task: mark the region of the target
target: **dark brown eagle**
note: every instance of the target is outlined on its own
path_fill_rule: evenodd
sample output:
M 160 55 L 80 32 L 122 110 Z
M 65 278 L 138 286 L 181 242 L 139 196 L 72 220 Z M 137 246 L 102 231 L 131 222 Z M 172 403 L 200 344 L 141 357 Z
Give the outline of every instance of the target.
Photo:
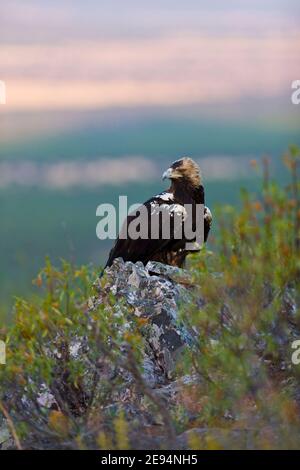
M 190 158 L 185 157 L 174 162 L 163 174 L 163 179 L 171 179 L 171 185 L 168 189 L 146 201 L 143 205 L 147 212 L 147 224 L 143 223 L 138 224 L 146 226 L 146 237 L 133 237 L 128 234 L 128 229 L 132 223 L 138 223 L 139 209 L 134 214 L 129 214 L 120 233 L 126 233 L 126 237 L 119 236 L 110 252 L 106 267 L 111 265 L 114 259 L 120 257 L 125 261 L 142 262 L 145 266 L 148 261 L 156 261 L 175 266 L 182 267 L 188 253 L 202 248 L 196 245 L 195 237 L 187 239 L 185 233 L 186 223 L 190 224 L 194 234 L 200 219 L 196 217 L 198 208 L 202 205 L 202 217 L 200 221 L 203 231 L 202 238 L 206 243 L 212 220 L 211 212 L 205 205 L 205 198 L 199 166 Z M 164 233 L 163 214 L 170 215 L 170 227 L 168 237 Z M 154 228 L 153 216 L 156 212 L 160 216 L 155 219 L 159 226 Z M 186 207 L 191 207 L 190 217 L 186 217 Z M 152 235 L 152 228 L 158 235 L 155 239 Z M 191 247 L 194 241 L 195 246 Z M 179 220 L 179 224 L 174 222 Z M 180 237 L 178 234 L 180 228 Z

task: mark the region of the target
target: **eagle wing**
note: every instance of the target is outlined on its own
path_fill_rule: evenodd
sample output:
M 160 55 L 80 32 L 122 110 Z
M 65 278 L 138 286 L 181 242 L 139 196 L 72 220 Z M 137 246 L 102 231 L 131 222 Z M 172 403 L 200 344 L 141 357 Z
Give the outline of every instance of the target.
M 134 262 L 141 261 L 145 264 L 150 260 L 159 260 L 163 262 L 168 262 L 165 255 L 169 252 L 178 250 L 186 243 L 183 238 L 176 238 L 176 234 L 178 229 L 182 231 L 182 227 L 178 226 L 184 223 L 185 211 L 184 205 L 174 202 L 172 193 L 164 192 L 146 201 L 143 205 L 147 210 L 148 232 L 146 239 L 142 238 L 134 239 L 128 236 L 124 239 L 119 236 L 110 252 L 106 266 L 110 266 L 115 258 L 122 257 L 124 261 L 130 261 Z M 139 213 L 139 208 L 135 213 L 128 215 L 123 225 L 121 232 L 126 233 L 131 223 L 137 220 Z M 162 221 L 163 215 L 170 216 L 170 230 L 167 238 L 164 237 L 164 226 Z M 156 229 L 157 238 L 151 237 L 151 228 L 153 231 L 153 219 L 159 223 Z M 177 218 L 178 225 L 175 226 L 175 219 Z M 152 217 L 156 214 L 158 218 Z

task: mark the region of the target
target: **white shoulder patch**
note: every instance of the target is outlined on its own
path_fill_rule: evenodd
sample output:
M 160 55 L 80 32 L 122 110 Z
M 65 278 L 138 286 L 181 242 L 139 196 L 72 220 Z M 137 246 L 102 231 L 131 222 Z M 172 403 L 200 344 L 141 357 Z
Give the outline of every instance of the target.
M 181 215 L 184 221 L 187 216 L 187 212 L 184 206 L 183 206 L 179 204 L 173 204 L 171 205 L 169 210 L 177 215 Z
M 155 215 L 159 213 L 160 209 L 160 204 L 159 206 L 158 202 L 151 201 L 150 205 L 151 207 L 151 215 Z
M 185 207 L 179 204 L 160 204 L 156 201 L 152 201 L 150 204 L 151 208 L 151 215 L 155 215 L 159 213 L 159 212 L 163 213 L 167 213 L 171 215 L 170 216 L 174 217 L 174 213 L 177 216 L 181 216 L 183 221 L 186 219 L 187 213 Z
M 174 197 L 172 193 L 165 192 L 163 193 L 162 193 L 156 196 L 155 197 L 164 201 L 171 201 L 175 198 Z

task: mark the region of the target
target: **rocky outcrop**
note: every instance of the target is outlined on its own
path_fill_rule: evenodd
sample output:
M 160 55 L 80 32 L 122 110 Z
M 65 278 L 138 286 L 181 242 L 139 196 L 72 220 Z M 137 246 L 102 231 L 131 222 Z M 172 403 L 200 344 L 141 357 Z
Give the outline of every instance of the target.
M 34 382 L 29 376 L 29 386 L 7 392 L 6 403 L 9 410 L 10 403 L 17 404 L 19 415 L 15 420 L 33 421 L 31 437 L 24 444 L 24 448 L 71 448 L 74 441 L 72 432 L 68 442 L 54 438 L 45 416 L 51 416 L 51 412 L 65 414 L 91 438 L 87 443 L 88 448 L 97 448 L 97 441 L 89 429 L 91 414 L 98 413 L 104 428 L 114 422 L 114 417 L 123 415 L 130 426 L 129 435 L 130 447 L 136 449 L 176 448 L 181 449 L 194 448 L 195 443 L 202 448 L 249 449 L 261 447 L 260 441 L 268 441 L 268 436 L 272 435 L 274 447 L 280 448 L 280 433 L 274 423 L 256 427 L 254 421 L 245 422 L 245 428 L 235 426 L 231 429 L 196 427 L 203 393 L 203 402 L 210 397 L 204 395 L 210 378 L 196 367 L 186 376 L 187 371 L 177 375 L 177 368 L 186 349 L 199 351 L 199 333 L 189 325 L 187 316 L 181 316 L 181 311 L 201 311 L 205 302 L 198 287 L 194 285 L 191 274 L 185 270 L 151 261 L 145 266 L 141 263 L 125 262 L 119 258 L 94 283 L 94 294 L 83 308 L 81 302 L 76 313 L 76 326 L 68 336 L 59 330 L 51 342 L 43 339 L 41 346 L 45 355 L 55 366 L 48 387 L 38 375 Z M 255 361 L 251 362 L 248 375 L 253 390 L 260 387 L 258 369 L 270 365 L 272 376 L 281 381 L 284 390 L 286 377 L 281 373 L 291 367 L 285 353 L 293 338 L 299 337 L 295 316 L 297 311 L 294 291 L 289 287 L 284 290 L 280 311 L 265 331 L 253 328 L 250 332 L 255 350 Z M 239 338 L 238 324 L 235 317 L 236 310 L 231 308 L 224 302 L 219 311 L 215 329 L 207 335 L 207 340 L 215 344 L 222 341 L 222 331 Z M 0 448 L 10 448 L 14 446 L 7 424 L 4 420 L 0 425 Z M 138 328 L 139 339 L 142 334 L 138 360 L 132 354 L 129 343 L 125 338 Z M 273 363 L 264 353 L 267 334 L 277 341 L 278 355 Z M 183 409 L 184 425 L 179 433 L 174 428 L 174 416 Z M 75 387 L 68 378 L 72 366 L 77 370 L 84 371 Z M 288 381 L 294 400 L 300 403 L 298 383 Z M 265 301 L 262 308 L 266 310 L 275 297 L 273 292 L 266 288 Z M 234 422 L 240 416 L 232 414 L 230 408 L 220 418 Z M 227 294 L 234 299 L 236 295 L 233 289 Z M 259 418 L 255 411 L 255 421 Z
M 147 347 L 145 351 L 144 372 L 147 383 L 153 385 L 162 381 L 162 376 L 168 379 L 172 378 L 178 357 L 185 347 L 192 347 L 193 343 L 194 332 L 190 330 L 181 322 L 179 313 L 181 306 L 193 302 L 191 277 L 188 272 L 176 267 L 165 265 L 158 262 L 150 262 L 145 266 L 141 263 L 124 262 L 120 257 L 114 261 L 112 266 L 105 271 L 105 285 L 100 280 L 95 283 L 98 294 L 90 302 L 90 310 L 105 302 L 108 295 L 112 292 L 117 300 L 124 300 L 132 309 L 133 314 L 137 317 L 146 320 L 148 328 L 144 328 Z M 156 370 L 157 376 L 152 374 Z
M 193 288 L 189 273 L 181 269 L 156 262 L 149 262 L 146 267 L 141 263 L 125 262 L 121 259 L 116 259 L 111 267 L 107 268 L 103 276 L 94 282 L 95 295 L 88 300 L 84 316 L 87 329 L 91 331 L 95 326 L 92 319 L 92 313 L 96 311 L 96 326 L 101 329 L 101 307 L 113 309 L 112 317 L 120 320 L 118 328 L 122 328 L 124 333 L 132 331 L 134 318 L 139 319 L 144 340 L 142 371 L 132 363 L 128 368 L 129 352 L 124 349 L 124 361 L 115 361 L 100 350 L 93 365 L 88 357 L 92 346 L 87 338 L 76 334 L 67 344 L 58 334 L 53 342 L 43 344 L 44 353 L 56 363 L 56 377 L 50 388 L 43 383 L 39 384 L 35 396 L 25 388 L 20 399 L 22 413 L 30 418 L 30 410 L 35 409 L 61 410 L 65 408 L 73 411 L 75 416 L 84 416 L 86 404 L 96 406 L 101 400 L 100 396 L 104 387 L 118 377 L 117 384 L 110 396 L 109 402 L 103 409 L 103 413 L 108 416 L 122 409 L 129 421 L 135 419 L 143 425 L 163 425 L 172 434 L 170 419 L 165 405 L 169 401 L 175 403 L 181 387 L 200 379 L 189 376 L 176 381 L 175 372 L 176 364 L 185 348 L 193 347 L 195 332 L 188 328 L 180 319 L 180 307 L 193 302 Z M 64 377 L 69 360 L 81 365 L 85 369 L 84 380 L 77 389 L 71 389 Z M 3 448 L 11 442 L 6 425 L 3 423 L 1 431 Z M 153 405 L 159 411 L 162 421 L 156 424 L 152 409 Z M 141 446 L 157 446 L 154 440 L 140 442 Z M 47 439 L 38 443 L 38 449 L 45 446 Z M 112 293 L 115 300 L 112 306 L 109 300 Z M 111 348 L 109 336 L 105 343 Z M 95 387 L 95 369 L 98 377 Z M 26 446 L 36 446 L 31 441 Z M 8 400 L 16 399 L 8 396 Z

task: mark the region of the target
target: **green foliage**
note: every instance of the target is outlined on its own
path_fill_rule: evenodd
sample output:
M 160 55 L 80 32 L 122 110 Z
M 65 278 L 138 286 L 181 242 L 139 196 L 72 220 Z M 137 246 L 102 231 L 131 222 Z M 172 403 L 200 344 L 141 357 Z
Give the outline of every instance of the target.
M 188 430 L 188 445 L 192 448 L 216 449 L 226 447 L 221 438 L 210 431 L 217 428 L 227 433 L 233 430 L 252 432 L 253 446 L 263 448 L 299 448 L 299 430 L 300 365 L 291 364 L 292 342 L 300 337 L 299 286 L 300 262 L 300 192 L 298 175 L 300 151 L 293 146 L 283 159 L 291 175 L 291 181 L 285 188 L 270 180 L 268 160 L 263 161 L 263 187 L 259 198 L 245 191 L 241 192 L 241 209 L 222 206 L 214 213 L 214 222 L 219 228 L 213 229 L 211 251 L 205 250 L 191 257 L 189 262 L 194 281 L 195 302 L 193 308 L 184 308 L 181 313 L 182 321 L 198 333 L 195 347 L 186 350 L 178 365 L 178 378 L 188 374 L 198 377 L 195 382 L 182 384 L 175 403 L 162 404 L 146 386 L 142 378 L 143 325 L 132 314 L 130 308 L 109 295 L 101 305 L 93 304 L 94 282 L 98 272 L 91 267 L 83 266 L 78 269 L 63 261 L 59 270 L 48 261 L 34 282 L 42 292 L 40 297 L 31 302 L 18 298 L 15 305 L 15 323 L 7 333 L 7 367 L 0 369 L 1 399 L 16 428 L 16 432 L 24 446 L 115 449 L 131 447 L 133 434 L 140 437 L 148 433 L 168 435 L 169 441 L 176 435 Z M 123 404 L 126 374 L 131 374 L 137 396 L 144 397 L 143 404 L 156 426 L 145 429 L 142 412 L 133 416 Z M 35 399 L 45 388 L 51 391 L 58 405 L 51 409 L 45 408 Z M 70 354 L 70 345 L 75 347 L 78 337 L 81 341 L 79 359 Z M 198 428 L 208 430 L 204 437 L 196 433 Z M 234 441 L 226 445 L 233 448 L 238 444 Z M 97 282 L 106 282 L 104 277 Z
M 34 282 L 44 293 L 32 303 L 18 298 L 15 304 L 15 321 L 7 336 L 7 365 L 1 369 L 0 381 L 2 398 L 16 423 L 17 431 L 25 440 L 34 435 L 39 435 L 35 445 L 71 447 L 85 447 L 87 438 L 91 433 L 96 440 L 96 433 L 108 431 L 111 440 L 117 447 L 126 443 L 126 439 L 120 437 L 121 430 L 127 426 L 117 408 L 109 410 L 107 420 L 102 415 L 101 409 L 110 404 L 112 394 L 117 393 L 123 381 L 116 372 L 123 362 L 124 350 L 129 348 L 138 368 L 143 347 L 141 335 L 133 318 L 129 319 L 129 311 L 121 302 L 118 306 L 119 313 L 113 308 L 116 302 L 112 294 L 108 296 L 105 304 L 92 307 L 95 290 L 93 283 L 97 277 L 97 272 L 90 267 L 84 265 L 78 269 L 62 260 L 60 269 L 53 267 L 47 258 L 45 268 L 40 272 Z M 49 397 L 49 393 L 55 398 L 56 403 L 49 411 L 36 397 Z M 105 368 L 107 373 L 103 374 Z
M 219 237 L 215 242 L 217 250 L 194 256 L 191 260 L 195 283 L 200 286 L 200 291 L 205 303 L 201 309 L 182 313 L 183 319 L 199 332 L 198 346 L 193 353 L 187 352 L 183 369 L 194 367 L 204 379 L 204 385 L 198 389 L 198 402 L 203 403 L 197 418 L 197 426 L 254 427 L 265 432 L 260 445 L 267 448 L 278 444 L 279 435 L 281 447 L 299 447 L 299 407 L 300 367 L 292 363 L 292 342 L 300 337 L 300 313 L 296 306 L 299 302 L 300 246 L 300 208 L 298 171 L 300 154 L 298 148 L 292 148 L 283 158 L 292 175 L 291 184 L 283 188 L 269 180 L 269 167 L 267 159 L 263 161 L 263 190 L 260 198 L 256 199 L 246 192 L 242 192 L 242 207 L 239 212 L 230 207 L 220 207 L 215 217 L 220 225 Z

